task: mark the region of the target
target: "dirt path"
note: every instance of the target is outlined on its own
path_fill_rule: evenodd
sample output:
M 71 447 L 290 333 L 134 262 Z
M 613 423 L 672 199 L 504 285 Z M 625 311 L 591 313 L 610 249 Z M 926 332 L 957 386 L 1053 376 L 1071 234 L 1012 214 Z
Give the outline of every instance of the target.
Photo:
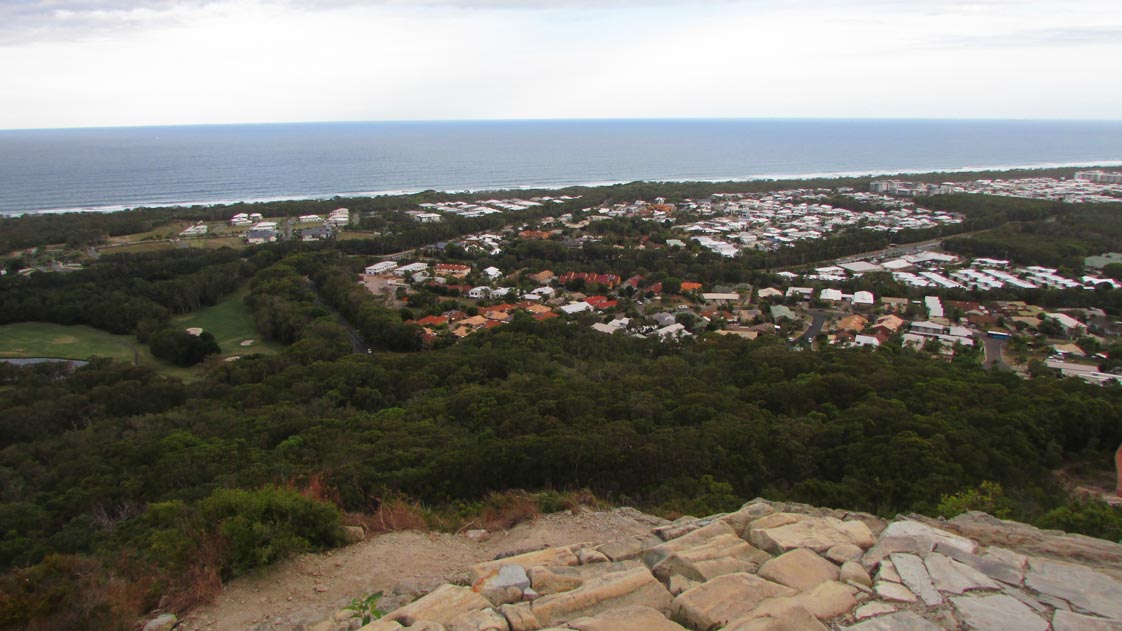
M 585 542 L 601 543 L 645 532 L 662 520 L 625 508 L 602 512 L 560 513 L 544 516 L 506 531 L 491 533 L 483 541 L 473 541 L 465 535 L 409 531 L 384 534 L 363 542 L 322 554 L 303 555 L 280 564 L 257 576 L 238 579 L 229 584 L 215 602 L 187 616 L 180 628 L 186 631 L 290 631 L 323 620 L 357 597 L 378 591 L 421 594 L 443 583 L 465 577 L 467 566 L 513 552 Z

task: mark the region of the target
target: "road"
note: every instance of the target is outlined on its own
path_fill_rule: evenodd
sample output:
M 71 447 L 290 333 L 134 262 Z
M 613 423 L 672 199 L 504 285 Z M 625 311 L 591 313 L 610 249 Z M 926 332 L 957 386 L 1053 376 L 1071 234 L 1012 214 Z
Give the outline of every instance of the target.
M 830 316 L 828 312 L 817 310 L 809 310 L 808 312 L 812 317 L 812 322 L 806 331 L 799 337 L 799 341 L 805 340 L 808 343 L 813 344 L 814 339 L 821 330 L 823 326 Z
M 985 351 L 984 367 L 1007 371 L 1010 370 L 1010 366 L 1004 362 L 1002 355 L 1004 349 L 1009 340 L 992 338 L 982 333 L 981 339 L 983 343 Z

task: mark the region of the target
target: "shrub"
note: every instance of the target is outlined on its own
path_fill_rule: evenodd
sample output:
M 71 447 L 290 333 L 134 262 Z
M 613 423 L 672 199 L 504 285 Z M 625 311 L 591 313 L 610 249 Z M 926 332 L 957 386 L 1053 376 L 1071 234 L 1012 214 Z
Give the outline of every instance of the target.
M 1113 507 L 1101 499 L 1093 498 L 1081 498 L 1070 502 L 1066 505 L 1052 510 L 1047 513 L 1037 521 L 1036 525 L 1042 528 L 1057 529 L 1122 543 L 1122 509 Z
M 226 548 L 226 564 L 223 572 L 224 576 L 236 576 L 264 566 L 298 552 L 318 550 L 342 544 L 344 540 L 340 513 L 334 506 L 306 498 L 296 491 L 274 487 L 266 487 L 259 490 L 218 490 L 200 503 L 200 513 L 205 523 L 210 524 Z
M 937 508 L 938 514 L 948 519 L 969 511 L 982 511 L 1002 519 L 1009 518 L 1012 508 L 1012 502 L 1005 497 L 1004 488 L 998 483 L 984 480 L 978 487 L 963 490 L 951 495 L 943 495 Z

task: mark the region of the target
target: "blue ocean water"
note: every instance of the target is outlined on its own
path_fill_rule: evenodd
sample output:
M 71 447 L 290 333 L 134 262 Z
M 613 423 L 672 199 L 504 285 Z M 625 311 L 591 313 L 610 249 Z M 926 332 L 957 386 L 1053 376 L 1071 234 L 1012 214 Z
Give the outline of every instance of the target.
M 1122 163 L 1122 121 L 798 120 L 630 120 L 326 123 L 0 131 L 0 214 L 76 209 L 113 210 L 137 206 L 324 197 L 426 190 L 474 190 L 592 184 L 639 180 L 712 180 L 792 177 L 805 175 L 890 173 L 981 168 Z

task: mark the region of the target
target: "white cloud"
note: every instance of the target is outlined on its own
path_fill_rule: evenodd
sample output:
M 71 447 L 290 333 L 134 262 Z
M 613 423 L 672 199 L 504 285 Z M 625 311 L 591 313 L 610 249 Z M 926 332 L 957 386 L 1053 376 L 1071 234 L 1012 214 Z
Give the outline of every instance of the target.
M 1122 109 L 1122 85 L 1112 80 L 1122 63 L 1122 21 L 1112 0 L 1090 0 L 1077 7 L 1052 1 L 899 3 L 880 0 L 679 2 L 491 0 L 353 1 L 236 0 L 127 2 L 38 0 L 0 7 L 0 74 L 5 80 L 0 127 L 23 127 L 313 120 L 616 117 L 859 116 L 1117 118 Z

